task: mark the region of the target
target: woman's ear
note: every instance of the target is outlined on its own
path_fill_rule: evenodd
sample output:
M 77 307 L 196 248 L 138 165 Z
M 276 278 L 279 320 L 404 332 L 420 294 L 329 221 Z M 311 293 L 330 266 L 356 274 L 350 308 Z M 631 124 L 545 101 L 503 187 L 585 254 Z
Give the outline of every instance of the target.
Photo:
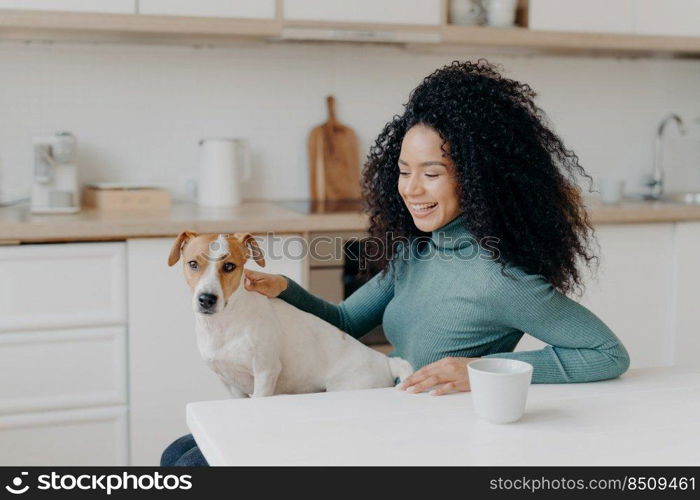
M 263 253 L 258 244 L 256 240 L 251 233 L 247 232 L 245 233 L 235 233 L 233 236 L 239 240 L 243 246 L 247 249 L 248 253 L 248 257 L 253 259 L 260 267 L 265 267 L 265 261 Z
M 173 266 L 180 258 L 181 252 L 183 247 L 190 239 L 198 236 L 198 233 L 191 231 L 182 231 L 178 236 L 172 246 L 168 259 L 168 266 Z

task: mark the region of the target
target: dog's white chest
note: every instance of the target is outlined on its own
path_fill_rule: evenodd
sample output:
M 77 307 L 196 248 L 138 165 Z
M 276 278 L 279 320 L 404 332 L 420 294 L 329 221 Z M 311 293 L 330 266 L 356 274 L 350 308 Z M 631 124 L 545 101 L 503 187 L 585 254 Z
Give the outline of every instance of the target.
M 214 328 L 208 328 L 198 324 L 197 333 L 197 341 L 200 354 L 209 368 L 216 373 L 227 387 L 233 386 L 246 394 L 253 393 L 254 382 L 252 362 L 254 358 L 254 346 L 248 336 Z

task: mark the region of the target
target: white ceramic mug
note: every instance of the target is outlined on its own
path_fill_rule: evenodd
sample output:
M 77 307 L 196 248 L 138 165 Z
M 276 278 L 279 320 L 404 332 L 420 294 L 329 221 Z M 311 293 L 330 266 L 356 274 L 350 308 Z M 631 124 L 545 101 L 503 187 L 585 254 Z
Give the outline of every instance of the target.
M 449 15 L 451 24 L 460 25 L 474 25 L 481 24 L 483 16 L 483 7 L 481 4 L 480 0 L 451 0 L 450 3 Z
M 480 417 L 495 423 L 510 423 L 519 420 L 523 415 L 533 371 L 532 365 L 521 361 L 503 358 L 483 358 L 471 362 L 467 365 L 471 391 L 477 415 Z
M 608 178 L 599 179 L 598 186 L 599 193 L 603 203 L 610 204 L 618 203 L 622 200 L 624 191 L 624 182 L 623 180 Z
M 518 1 L 516 0 L 483 0 L 483 4 L 486 9 L 487 25 L 495 27 L 512 27 L 515 22 L 516 13 Z

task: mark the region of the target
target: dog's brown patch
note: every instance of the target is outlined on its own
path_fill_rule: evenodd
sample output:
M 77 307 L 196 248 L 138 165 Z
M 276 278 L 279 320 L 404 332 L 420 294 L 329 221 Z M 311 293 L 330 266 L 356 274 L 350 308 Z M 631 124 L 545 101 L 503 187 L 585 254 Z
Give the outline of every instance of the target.
M 240 285 L 245 263 L 250 256 L 261 266 L 265 265 L 264 256 L 255 239 L 250 233 L 236 233 L 231 236 L 226 234 L 226 240 L 228 244 L 228 252 L 222 255 L 212 251 L 212 244 L 219 238 L 219 234 L 210 234 L 200 235 L 191 231 L 183 231 L 177 238 L 172 247 L 168 261 L 169 266 L 174 265 L 182 255 L 185 278 L 189 287 L 194 290 L 201 277 L 206 275 L 209 266 L 217 266 L 217 277 L 222 289 L 225 302 L 235 292 Z M 232 271 L 225 271 L 231 264 L 235 267 Z

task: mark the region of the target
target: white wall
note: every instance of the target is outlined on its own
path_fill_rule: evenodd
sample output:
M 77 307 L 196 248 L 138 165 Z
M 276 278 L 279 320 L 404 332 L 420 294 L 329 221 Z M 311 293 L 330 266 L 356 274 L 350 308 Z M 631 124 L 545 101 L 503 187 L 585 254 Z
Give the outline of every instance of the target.
M 483 55 L 478 53 L 423 54 L 392 47 L 307 44 L 245 44 L 234 48 L 192 48 L 155 45 L 67 44 L 0 42 L 0 193 L 4 198 L 26 194 L 31 178 L 30 136 L 68 129 L 79 137 L 82 181 L 143 181 L 171 188 L 182 197 L 186 180 L 196 177 L 196 141 L 205 136 L 240 136 L 250 138 L 254 152 L 255 174 L 246 189 L 247 198 L 302 198 L 308 195 L 305 144 L 309 129 L 325 119 L 325 94 L 333 93 L 337 98 L 340 119 L 358 132 L 363 156 L 384 123 L 401 110 L 409 92 L 428 72 L 457 58 Z M 643 172 L 652 169 L 653 139 L 659 119 L 671 110 L 680 113 L 689 121 L 700 116 L 700 60 L 492 56 L 491 60 L 501 62 L 509 75 L 530 83 L 540 94 L 540 103 L 570 146 L 580 154 L 583 165 L 595 176 L 624 176 L 631 185 L 638 184 Z M 700 189 L 700 146 L 691 155 L 687 144 L 700 145 L 700 125 L 688 123 L 695 140 L 684 140 L 686 156 L 693 156 L 694 170 L 688 170 Z M 670 163 L 692 163 L 681 154 L 669 154 Z

